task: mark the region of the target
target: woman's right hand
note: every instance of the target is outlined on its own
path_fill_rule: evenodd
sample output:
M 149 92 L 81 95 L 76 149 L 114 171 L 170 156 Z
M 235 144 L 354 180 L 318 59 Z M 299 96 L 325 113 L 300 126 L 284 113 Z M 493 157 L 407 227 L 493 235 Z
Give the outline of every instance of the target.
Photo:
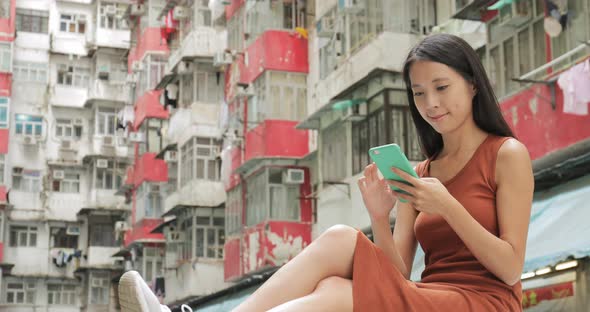
M 377 166 L 373 163 L 365 168 L 363 177 L 358 180 L 358 184 L 366 207 L 372 220 L 378 220 L 384 218 L 389 219 L 389 215 L 397 200 L 397 198 L 384 178 L 379 178 L 377 171 Z

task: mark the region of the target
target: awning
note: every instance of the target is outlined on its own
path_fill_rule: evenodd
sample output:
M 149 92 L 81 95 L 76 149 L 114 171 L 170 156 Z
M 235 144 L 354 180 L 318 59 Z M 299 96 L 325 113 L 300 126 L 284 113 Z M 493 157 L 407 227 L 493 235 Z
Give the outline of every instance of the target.
M 177 143 L 173 143 L 168 145 L 163 149 L 156 155 L 156 159 L 164 159 L 165 155 L 167 151 L 177 151 Z
M 529 272 L 543 267 L 552 266 L 569 258 L 581 258 L 590 256 L 590 208 L 588 204 L 590 200 L 590 174 L 576 180 L 566 183 L 535 196 L 531 215 L 524 268 L 523 272 Z
M 163 231 L 164 227 L 165 227 L 176 221 L 176 216 L 174 216 L 167 220 L 157 226 L 153 229 L 152 229 L 150 233 L 154 234 L 159 233 L 163 233 Z
M 482 11 L 486 11 L 489 5 L 495 1 L 489 0 L 474 0 L 462 8 L 456 8 L 456 13 L 451 17 L 455 19 L 460 19 L 475 20 L 480 21 L 481 19 Z
M 155 89 L 158 90 L 164 89 L 167 85 L 175 79 L 177 75 L 176 73 L 169 73 L 165 75 L 156 86 Z
M 137 130 L 145 120 L 150 118 L 161 119 L 168 119 L 169 113 L 160 102 L 160 97 L 162 94 L 163 90 L 150 90 L 145 93 L 140 97 L 137 100 L 134 107 L 135 116 L 133 125 L 135 130 Z

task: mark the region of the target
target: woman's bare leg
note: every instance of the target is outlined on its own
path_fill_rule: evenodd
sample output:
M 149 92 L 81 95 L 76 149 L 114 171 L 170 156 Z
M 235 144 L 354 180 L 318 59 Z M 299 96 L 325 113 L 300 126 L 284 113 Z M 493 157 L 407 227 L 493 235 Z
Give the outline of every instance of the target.
M 320 281 L 332 276 L 351 279 L 352 275 L 352 267 L 357 234 L 357 230 L 348 226 L 338 225 L 330 228 L 315 240 L 298 255 L 280 269 L 253 294 L 233 311 L 237 312 L 266 311 L 283 303 L 311 294 Z
M 333 276 L 322 280 L 311 294 L 305 296 L 285 303 L 270 310 L 270 312 L 320 311 L 325 312 L 336 311 L 338 312 L 353 311 L 353 304 L 352 281 L 348 279 Z

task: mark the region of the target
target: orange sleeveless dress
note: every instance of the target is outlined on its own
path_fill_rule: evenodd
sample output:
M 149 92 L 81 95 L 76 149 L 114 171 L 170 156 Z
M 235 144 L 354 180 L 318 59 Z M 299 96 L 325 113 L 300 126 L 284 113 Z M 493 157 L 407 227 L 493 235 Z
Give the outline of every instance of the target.
M 512 311 L 522 311 L 521 304 L 522 291 L 520 282 L 512 286 L 505 284 L 485 268 L 474 256 L 444 219 L 437 215 L 428 215 L 421 213 L 417 216 L 414 227 L 415 235 L 425 253 L 425 267 L 420 282 L 413 282 L 406 279 L 383 252 L 363 234 L 359 231 L 353 262 L 353 297 L 354 311 Z M 500 147 L 508 138 L 489 135 L 476 150 L 471 158 L 455 177 L 444 183 L 448 190 L 482 226 L 495 235 L 499 236 L 495 199 L 496 188 L 495 179 L 495 167 L 497 154 Z M 415 167 L 419 177 L 429 177 L 429 159 Z

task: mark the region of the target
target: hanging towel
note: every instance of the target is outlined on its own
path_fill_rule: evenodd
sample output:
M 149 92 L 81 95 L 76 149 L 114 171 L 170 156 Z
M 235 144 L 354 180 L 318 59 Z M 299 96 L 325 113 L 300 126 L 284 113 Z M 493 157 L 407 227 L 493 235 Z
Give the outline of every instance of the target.
M 560 75 L 557 81 L 558 85 L 562 89 L 564 96 L 564 101 L 563 112 L 565 113 L 584 116 L 589 114 L 588 105 L 590 101 L 590 59 L 574 66 Z

